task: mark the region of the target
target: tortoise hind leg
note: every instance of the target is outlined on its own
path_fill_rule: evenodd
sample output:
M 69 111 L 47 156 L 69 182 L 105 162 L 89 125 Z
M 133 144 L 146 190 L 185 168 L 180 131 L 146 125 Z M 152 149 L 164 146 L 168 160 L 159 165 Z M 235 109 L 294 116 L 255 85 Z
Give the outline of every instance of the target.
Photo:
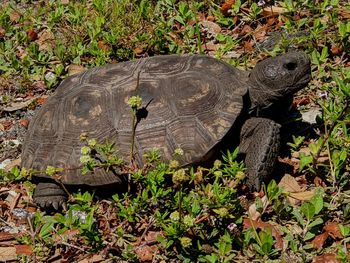
M 54 182 L 40 182 L 36 187 L 33 197 L 35 203 L 38 204 L 41 208 L 45 209 L 52 208 L 52 207 L 57 210 L 62 206 L 65 206 L 65 204 L 67 200 L 67 195 L 65 191 L 58 184 Z
M 247 183 L 250 189 L 260 190 L 261 182 L 265 180 L 272 172 L 280 149 L 280 125 L 272 120 L 264 118 L 249 118 L 244 124 L 241 131 L 239 148 L 241 152 L 245 154 L 245 164 L 247 168 Z

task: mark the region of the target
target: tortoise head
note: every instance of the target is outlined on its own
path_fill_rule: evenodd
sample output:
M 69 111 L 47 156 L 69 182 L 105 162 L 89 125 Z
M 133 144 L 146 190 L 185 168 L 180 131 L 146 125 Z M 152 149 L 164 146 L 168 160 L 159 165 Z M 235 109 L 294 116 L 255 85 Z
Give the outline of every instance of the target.
M 311 71 L 310 60 L 306 54 L 301 52 L 290 52 L 279 56 L 266 59 L 258 63 L 249 75 L 249 92 L 253 108 L 260 110 L 266 109 L 282 100 L 287 100 L 291 98 L 294 93 L 307 86 L 307 85 L 311 78 Z

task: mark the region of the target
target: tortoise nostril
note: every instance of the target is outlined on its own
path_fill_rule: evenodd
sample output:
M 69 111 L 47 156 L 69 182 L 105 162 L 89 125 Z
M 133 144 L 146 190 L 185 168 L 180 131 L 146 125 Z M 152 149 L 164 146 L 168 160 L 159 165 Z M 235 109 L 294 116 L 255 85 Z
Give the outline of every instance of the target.
M 284 64 L 284 67 L 288 70 L 292 71 L 296 69 L 297 67 L 297 63 L 295 62 L 288 62 Z

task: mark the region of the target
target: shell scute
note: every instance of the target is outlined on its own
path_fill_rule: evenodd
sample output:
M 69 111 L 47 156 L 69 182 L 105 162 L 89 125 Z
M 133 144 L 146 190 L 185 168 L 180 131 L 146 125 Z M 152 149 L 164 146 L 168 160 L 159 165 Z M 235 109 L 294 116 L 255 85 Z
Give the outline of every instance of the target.
M 182 165 L 197 163 L 204 159 L 232 128 L 243 107 L 243 96 L 247 89 L 243 73 L 220 61 L 204 56 L 163 56 L 106 66 L 88 71 L 65 80 L 40 111 L 30 127 L 23 153 L 23 166 L 38 169 L 45 169 L 44 165 L 51 165 L 67 169 L 62 178 L 63 183 L 99 185 L 118 182 L 118 176 L 98 170 L 95 174 L 81 175 L 79 168 L 80 150 L 83 144 L 79 139 L 80 133 L 87 133 L 90 138 L 94 138 L 101 142 L 107 140 L 114 143 L 124 159 L 129 160 L 132 137 L 132 113 L 128 102 L 129 96 L 138 95 L 142 97 L 144 117 L 140 119 L 136 127 L 135 142 L 135 159 L 142 166 L 144 153 L 157 147 L 165 160 L 169 160 L 177 147 L 183 149 L 184 154 L 179 160 Z

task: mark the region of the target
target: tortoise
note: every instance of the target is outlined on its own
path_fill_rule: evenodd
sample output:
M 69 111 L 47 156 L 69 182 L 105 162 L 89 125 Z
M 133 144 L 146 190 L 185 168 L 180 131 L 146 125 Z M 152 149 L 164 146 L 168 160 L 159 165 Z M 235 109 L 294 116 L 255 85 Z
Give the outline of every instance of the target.
M 310 60 L 304 52 L 294 51 L 260 61 L 251 71 L 242 71 L 220 60 L 203 55 L 163 55 L 103 66 L 69 77 L 62 82 L 56 90 L 54 95 L 50 97 L 30 123 L 22 151 L 22 166 L 38 170 L 45 170 L 48 165 L 65 169 L 60 181 L 65 185 L 107 186 L 122 183 L 120 174 L 100 170 L 85 175 L 81 174 L 79 161 L 83 144 L 79 138 L 80 134 L 84 133 L 100 142 L 107 141 L 114 142 L 122 157 L 129 156 L 132 137 L 132 117 L 128 99 L 136 94 L 142 98 L 142 105 L 146 112 L 145 117 L 138 123 L 135 133 L 135 162 L 142 166 L 144 153 L 155 147 L 159 149 L 164 160 L 171 159 L 175 148 L 181 148 L 184 153 L 178 160 L 181 166 L 194 165 L 203 165 L 212 162 L 222 150 L 238 146 L 244 157 L 247 170 L 247 184 L 252 190 L 257 189 L 273 170 L 280 147 L 280 125 L 277 121 L 281 112 L 286 111 L 290 105 L 293 94 L 306 86 L 311 79 Z M 66 195 L 60 184 L 42 174 L 36 176 L 38 183 L 34 195 L 34 200 L 40 207 L 60 207 L 66 200 Z

